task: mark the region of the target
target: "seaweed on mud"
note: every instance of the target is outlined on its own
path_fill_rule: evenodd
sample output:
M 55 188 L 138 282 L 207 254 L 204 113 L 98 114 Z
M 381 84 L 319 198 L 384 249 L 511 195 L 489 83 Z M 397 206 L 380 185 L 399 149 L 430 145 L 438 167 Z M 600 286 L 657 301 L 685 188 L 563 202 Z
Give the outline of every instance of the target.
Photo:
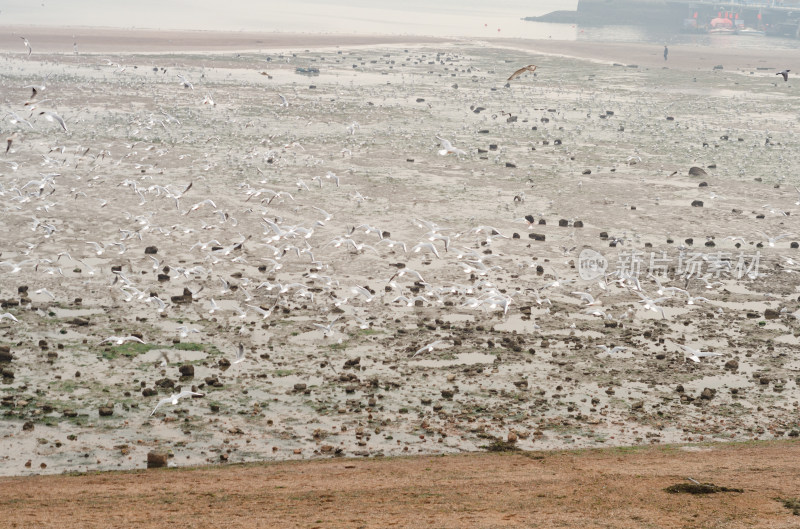
M 743 489 L 718 486 L 711 483 L 682 483 L 678 484 L 672 485 L 664 489 L 666 492 L 674 494 L 680 493 L 693 494 L 710 494 L 724 492 L 729 492 L 744 493 Z
M 495 438 L 490 444 L 486 445 L 482 445 L 480 448 L 490 452 L 518 452 L 522 450 L 513 442 L 505 441 L 499 438 Z
M 785 499 L 781 498 L 775 498 L 775 500 L 782 503 L 784 507 L 792 511 L 792 514 L 796 516 L 800 516 L 800 498 Z

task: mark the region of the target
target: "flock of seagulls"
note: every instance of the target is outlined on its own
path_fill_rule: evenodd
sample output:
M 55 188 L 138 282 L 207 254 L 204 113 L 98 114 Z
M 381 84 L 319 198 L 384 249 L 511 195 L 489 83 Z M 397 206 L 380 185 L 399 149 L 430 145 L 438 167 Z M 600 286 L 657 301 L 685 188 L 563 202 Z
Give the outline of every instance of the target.
M 507 148 L 533 153 L 532 141 L 482 148 L 463 132 L 439 128 L 416 134 L 416 123 L 407 122 L 401 134 L 394 123 L 386 129 L 407 142 L 386 139 L 374 132 L 378 118 L 369 107 L 339 118 L 339 123 L 320 122 L 319 114 L 335 117 L 346 105 L 298 94 L 298 89 L 270 94 L 268 115 L 240 115 L 222 93 L 195 100 L 212 82 L 188 71 L 153 86 L 142 73 L 136 82 L 157 93 L 155 111 L 135 112 L 116 123 L 70 112 L 70 126 L 54 111 L 38 110 L 26 119 L 10 109 L 4 117 L 18 135 L 7 140 L 4 161 L 11 168 L 0 189 L 3 210 L 28 233 L 0 264 L 0 275 L 8 280 L 23 271 L 37 280 L 37 295 L 64 300 L 71 284 L 83 291 L 96 288 L 103 303 L 156 321 L 181 317 L 175 335 L 185 340 L 221 327 L 238 371 L 244 373 L 258 359 L 245 353 L 258 347 L 256 332 L 300 312 L 309 318 L 291 322 L 297 332 L 327 345 L 335 339 L 409 318 L 457 312 L 494 325 L 513 322 L 539 337 L 556 327 L 569 333 L 580 327 L 605 329 L 604 323 L 652 325 L 697 311 L 714 316 L 723 308 L 721 291 L 730 284 L 710 275 L 642 278 L 618 270 L 579 284 L 573 269 L 575 253 L 587 245 L 570 220 L 552 244 L 535 245 L 524 231 L 543 230 L 573 193 L 583 193 L 583 183 L 564 182 L 570 189 L 530 191 L 538 184 L 533 170 L 519 170 L 500 185 L 525 187 L 529 194 L 471 189 L 468 177 L 485 178 L 503 170 Z M 407 152 L 432 172 L 460 178 L 446 193 L 435 196 L 428 185 L 385 172 L 370 159 L 372 148 Z M 396 341 L 405 359 L 457 347 L 458 336 L 441 328 Z M 550 145 L 563 131 L 545 127 L 551 118 L 560 128 L 574 126 L 574 138 L 587 132 L 558 111 L 541 108 L 524 120 Z M 575 148 L 551 154 L 552 168 L 534 157 L 537 171 L 554 175 L 575 168 Z M 149 343 L 127 324 L 96 344 L 112 346 Z M 724 355 L 679 344 L 680 369 L 696 369 L 692 364 Z M 765 243 L 770 248 L 782 247 L 793 234 L 757 232 L 729 244 Z M 39 84 L 23 85 L 30 102 L 47 95 L 56 99 L 59 79 L 48 76 Z M 463 114 L 479 125 L 507 132 L 516 123 L 465 109 Z M 188 397 L 204 397 L 200 391 L 181 391 L 159 400 L 149 416 Z M 617 153 L 615 163 L 630 171 L 648 162 L 645 154 Z M 636 346 L 599 344 L 606 337 L 589 342 L 609 359 Z M 190 309 L 165 293 L 176 287 L 191 293 Z M 625 232 L 611 241 L 622 247 L 640 242 L 641 234 Z M 48 151 L 17 142 L 22 133 L 39 138 Z M 110 142 L 86 131 L 91 127 L 124 137 Z M 414 207 L 396 201 L 391 187 L 402 181 L 404 196 Z M 3 325 L 25 326 L 10 312 L 0 315 Z M 516 70 L 507 82 L 538 70 L 534 64 Z M 605 200 L 623 202 L 628 197 L 598 196 L 589 201 L 603 207 Z M 113 82 L 131 73 L 114 64 Z M 299 134 L 303 128 L 326 131 L 316 137 Z M 223 124 L 237 134 L 222 141 Z M 479 193 L 468 202 L 462 209 L 459 197 Z M 457 204 L 438 212 L 436 201 Z M 530 102 L 519 100 L 514 117 Z M 55 125 L 40 130 L 39 118 Z M 142 253 L 151 246 L 159 246 L 158 254 Z M 30 58 L 30 42 L 22 38 Z

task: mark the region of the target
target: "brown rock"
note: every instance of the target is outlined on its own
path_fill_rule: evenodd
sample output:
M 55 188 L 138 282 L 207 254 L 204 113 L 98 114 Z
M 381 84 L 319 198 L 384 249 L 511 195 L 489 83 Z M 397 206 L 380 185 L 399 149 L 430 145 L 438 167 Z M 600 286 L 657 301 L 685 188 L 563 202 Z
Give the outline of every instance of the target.
M 179 371 L 182 377 L 194 377 L 194 366 L 190 364 L 184 364 L 179 367 Z
M 13 356 L 8 345 L 0 345 L 0 362 L 10 362 L 13 360 Z
M 716 393 L 716 390 L 711 388 L 704 388 L 700 396 L 701 399 L 705 400 L 709 400 L 713 399 Z
M 778 319 L 780 316 L 780 312 L 774 309 L 769 308 L 764 311 L 764 318 L 767 320 L 771 320 Z
M 156 468 L 161 468 L 167 466 L 168 455 L 165 453 L 152 451 L 147 454 L 147 469 Z

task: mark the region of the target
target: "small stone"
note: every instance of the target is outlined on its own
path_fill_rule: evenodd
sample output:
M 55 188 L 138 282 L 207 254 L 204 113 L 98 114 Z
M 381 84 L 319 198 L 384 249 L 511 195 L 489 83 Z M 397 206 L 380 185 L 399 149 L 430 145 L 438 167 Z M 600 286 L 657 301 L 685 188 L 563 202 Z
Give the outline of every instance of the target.
M 145 254 L 157 254 L 157 250 L 158 251 L 156 246 L 147 246 L 144 251 Z
M 701 393 L 700 398 L 704 400 L 709 400 L 713 399 L 716 394 L 716 390 L 711 388 L 704 388 L 702 392 Z
M 699 200 L 693 200 L 691 204 L 692 207 L 703 207 L 703 201 Z
M 545 241 L 546 239 L 545 235 L 532 232 L 528 234 L 529 238 L 534 240 L 537 241 Z
M 179 367 L 179 371 L 182 377 L 194 377 L 194 366 L 190 364 L 184 364 Z
M 739 364 L 738 360 L 734 359 L 731 359 L 725 363 L 724 368 L 727 370 L 735 371 L 738 370 Z
M 772 320 L 777 319 L 781 316 L 779 311 L 774 309 L 769 308 L 764 311 L 764 318 L 767 320 Z
M 34 429 L 34 423 L 30 421 L 28 421 L 23 424 L 22 429 L 24 431 L 33 431 Z
M 114 411 L 114 409 L 112 405 L 107 405 L 99 407 L 99 415 L 104 417 L 111 416 L 113 415 Z
M 695 166 L 690 168 L 688 174 L 691 176 L 703 176 L 707 175 L 706 171 L 704 169 Z

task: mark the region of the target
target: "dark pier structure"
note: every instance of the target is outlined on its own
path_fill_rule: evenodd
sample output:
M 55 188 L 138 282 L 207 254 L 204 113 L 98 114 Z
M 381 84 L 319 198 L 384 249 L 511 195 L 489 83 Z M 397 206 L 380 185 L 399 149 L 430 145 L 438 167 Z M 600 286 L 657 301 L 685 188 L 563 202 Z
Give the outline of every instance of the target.
M 529 17 L 525 20 L 571 23 L 587 26 L 614 25 L 656 25 L 666 28 L 699 32 L 729 31 L 733 33 L 761 33 L 785 37 L 800 38 L 800 0 L 738 1 L 717 2 L 702 0 L 579 0 L 576 11 L 558 11 L 539 17 Z

